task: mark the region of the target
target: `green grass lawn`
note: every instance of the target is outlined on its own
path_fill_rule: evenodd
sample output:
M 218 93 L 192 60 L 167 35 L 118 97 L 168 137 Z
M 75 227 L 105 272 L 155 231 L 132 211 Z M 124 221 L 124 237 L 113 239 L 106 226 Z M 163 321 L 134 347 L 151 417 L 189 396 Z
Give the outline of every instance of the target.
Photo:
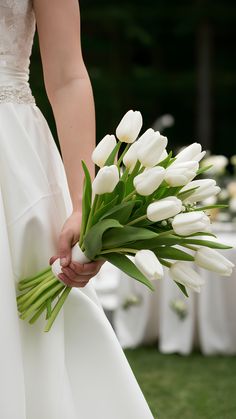
M 125 353 L 155 418 L 162 419 L 236 419 L 236 357 L 229 357 L 217 356 L 205 357 L 198 353 L 191 354 L 191 356 L 185 357 L 177 355 L 164 355 L 159 353 L 156 346 L 125 350 Z

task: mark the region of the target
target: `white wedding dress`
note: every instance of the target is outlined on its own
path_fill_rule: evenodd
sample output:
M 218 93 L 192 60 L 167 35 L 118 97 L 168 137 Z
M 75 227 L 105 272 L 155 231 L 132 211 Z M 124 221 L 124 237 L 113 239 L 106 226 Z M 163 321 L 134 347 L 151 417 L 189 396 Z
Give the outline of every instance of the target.
M 63 224 L 72 209 L 68 186 L 62 160 L 45 119 L 35 102 L 28 84 L 29 62 L 35 28 L 35 18 L 31 0 L 0 0 L 0 258 L 1 262 L 0 285 L 0 419 L 149 419 L 153 417 L 111 326 L 106 317 L 91 283 L 84 288 L 73 288 L 50 333 L 43 332 L 44 318 L 40 318 L 33 326 L 19 319 L 16 304 L 16 285 L 20 278 L 31 275 L 48 266 L 50 257 L 56 253 L 58 237 Z

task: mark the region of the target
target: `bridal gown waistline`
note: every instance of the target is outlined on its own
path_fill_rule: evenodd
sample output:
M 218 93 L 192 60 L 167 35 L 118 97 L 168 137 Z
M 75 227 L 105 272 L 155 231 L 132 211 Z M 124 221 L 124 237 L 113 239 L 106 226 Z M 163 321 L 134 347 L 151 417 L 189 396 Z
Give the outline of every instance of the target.
M 29 84 L 28 81 L 28 74 L 27 72 L 5 66 L 1 66 L 1 60 L 0 62 L 0 103 L 4 103 L 11 102 L 23 104 L 34 104 L 36 103 Z

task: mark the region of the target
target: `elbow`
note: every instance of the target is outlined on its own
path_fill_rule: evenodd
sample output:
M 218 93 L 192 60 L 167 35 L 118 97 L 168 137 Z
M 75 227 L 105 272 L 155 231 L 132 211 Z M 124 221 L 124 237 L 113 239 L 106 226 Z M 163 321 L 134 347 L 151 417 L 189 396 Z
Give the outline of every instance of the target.
M 82 83 L 89 81 L 90 83 L 90 79 L 85 64 L 77 70 L 73 71 L 61 71 L 59 75 L 58 72 L 53 72 L 52 76 L 45 76 L 44 79 L 45 87 L 48 98 L 50 102 L 53 102 L 55 97 L 62 92 L 68 89 L 70 90 L 74 88 Z

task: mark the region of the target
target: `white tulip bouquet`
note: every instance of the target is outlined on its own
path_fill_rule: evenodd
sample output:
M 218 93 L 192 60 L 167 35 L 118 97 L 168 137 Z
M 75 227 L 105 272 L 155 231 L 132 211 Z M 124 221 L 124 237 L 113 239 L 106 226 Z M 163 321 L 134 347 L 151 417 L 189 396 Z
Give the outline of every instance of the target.
M 226 249 L 230 247 L 217 242 L 210 230 L 210 220 L 205 211 L 213 206 L 203 207 L 196 204 L 207 196 L 216 195 L 220 190 L 214 180 L 192 180 L 198 175 L 209 168 L 199 169 L 199 162 L 205 154 L 200 144 L 195 143 L 185 148 L 175 157 L 166 151 L 167 138 L 151 128 L 139 136 L 142 125 L 142 116 L 140 112 L 130 110 L 123 117 L 116 130 L 116 135 L 106 135 L 92 153 L 92 161 L 101 168 L 92 183 L 86 164 L 82 162 L 84 173 L 84 184 L 82 206 L 82 217 L 80 241 L 72 247 L 72 260 L 82 263 L 100 259 L 105 259 L 139 282 L 154 290 L 152 280 L 163 278 L 163 266 L 168 267 L 170 276 L 187 297 L 187 287 L 199 293 L 204 280 L 192 267 L 192 262 L 206 269 L 214 271 L 225 276 L 229 276 L 234 265 L 214 249 Z M 20 293 L 17 297 L 17 302 L 20 318 L 29 320 L 32 325 L 44 311 L 47 321 L 44 331 L 49 331 L 71 290 L 57 276 L 61 271 L 60 261 L 58 258 L 53 264 L 33 277 L 21 279 L 18 285 Z M 127 143 L 119 158 L 118 153 L 122 143 Z M 210 240 L 208 236 L 213 236 Z

